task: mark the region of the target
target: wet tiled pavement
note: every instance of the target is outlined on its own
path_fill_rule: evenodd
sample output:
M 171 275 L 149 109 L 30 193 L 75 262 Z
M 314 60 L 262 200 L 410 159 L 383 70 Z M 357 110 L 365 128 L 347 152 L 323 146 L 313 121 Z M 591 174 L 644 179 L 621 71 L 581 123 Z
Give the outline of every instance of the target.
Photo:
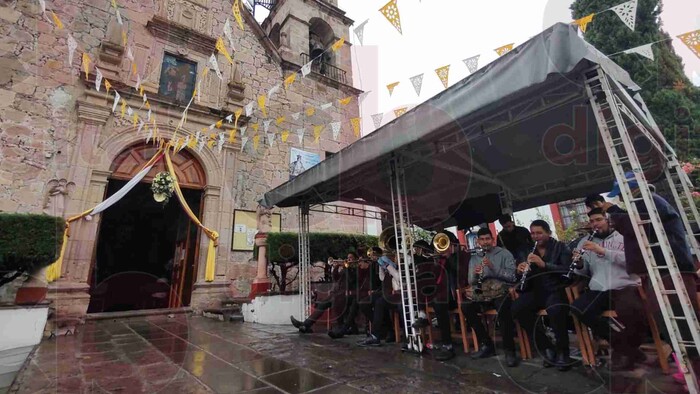
M 217 393 L 249 392 L 254 393 L 357 393 L 362 392 L 419 393 L 438 392 L 489 393 L 498 392 L 579 393 L 608 392 L 610 382 L 609 377 L 597 371 L 580 367 L 566 373 L 541 368 L 540 360 L 522 363 L 518 368 L 506 368 L 498 358 L 475 361 L 463 355 L 445 363 L 433 361 L 429 356 L 420 357 L 401 353 L 397 344 L 367 349 L 354 345 L 361 336 L 353 336 L 334 341 L 324 334 L 300 335 L 290 326 L 266 326 L 253 324 L 218 322 L 199 317 L 180 315 L 171 318 L 162 316 L 87 323 L 76 335 L 43 341 L 10 389 L 10 393 L 108 393 L 112 392 Z M 613 392 L 632 392 L 644 386 L 655 386 L 662 392 L 668 392 L 668 378 L 647 380 L 650 371 L 643 369 L 615 381 Z

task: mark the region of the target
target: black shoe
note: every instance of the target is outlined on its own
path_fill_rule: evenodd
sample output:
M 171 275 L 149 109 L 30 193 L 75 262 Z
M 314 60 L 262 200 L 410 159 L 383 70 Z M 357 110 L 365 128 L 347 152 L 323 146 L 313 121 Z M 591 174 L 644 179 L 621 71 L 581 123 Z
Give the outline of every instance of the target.
M 435 360 L 440 361 L 446 361 L 451 359 L 455 357 L 455 354 L 452 346 L 450 345 L 444 345 L 440 347 L 433 350 L 433 356 Z
M 552 349 L 545 349 L 545 352 L 543 356 L 543 367 L 548 368 L 556 365 L 556 352 Z
M 574 360 L 570 358 L 567 354 L 562 353 L 558 353 L 557 355 L 555 364 L 558 370 L 563 372 L 566 371 L 570 370 L 573 365 L 575 362 Z
M 428 327 L 430 325 L 430 321 L 428 319 L 419 317 L 418 319 L 417 317 L 412 325 L 412 327 L 416 329 L 420 329 Z
M 333 339 L 337 339 L 342 338 L 344 337 L 344 333 L 341 331 L 336 331 L 330 330 L 332 331 L 328 331 L 328 336 Z
M 303 325 L 303 323 L 299 321 L 292 316 L 290 316 L 290 319 L 293 326 L 298 329 Z
M 495 355 L 496 353 L 494 345 L 490 343 L 483 343 L 481 344 L 480 345 L 480 350 L 476 352 L 471 355 L 471 358 L 475 359 L 479 359 L 491 357 Z
M 303 334 L 313 333 L 313 331 L 311 327 L 310 326 L 302 325 L 299 328 L 299 332 Z
M 518 361 L 519 361 L 515 354 L 515 352 L 511 350 L 510 351 L 506 350 L 505 353 L 506 363 L 508 367 L 515 367 L 518 365 Z
M 370 336 L 365 339 L 356 343 L 360 346 L 365 347 L 374 347 L 381 346 L 381 341 L 377 338 L 373 336 Z

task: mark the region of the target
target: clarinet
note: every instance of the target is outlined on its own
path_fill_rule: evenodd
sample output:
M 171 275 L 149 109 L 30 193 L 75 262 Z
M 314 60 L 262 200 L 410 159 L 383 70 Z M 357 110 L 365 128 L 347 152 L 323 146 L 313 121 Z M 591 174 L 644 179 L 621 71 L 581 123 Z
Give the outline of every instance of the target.
M 578 264 L 582 259 L 585 253 L 585 249 L 580 249 L 579 252 L 578 256 L 577 256 L 573 258 L 567 274 L 562 275 L 565 279 L 570 279 L 578 265 Z M 590 241 L 593 239 L 597 232 L 597 230 L 595 230 L 587 237 L 586 241 Z
M 520 283 L 517 289 L 522 293 L 525 289 L 526 282 L 528 274 L 531 269 L 531 263 L 528 262 L 528 267 L 523 273 L 521 277 Z M 537 247 L 537 243 L 536 241 L 530 254 L 534 253 L 536 251 Z
M 479 273 L 477 283 L 474 289 L 474 294 L 481 294 L 483 293 L 482 286 L 484 276 L 484 272 L 485 264 L 484 264 L 486 253 L 483 249 L 478 249 L 480 250 L 476 253 L 481 257 L 482 257 L 481 266 L 481 272 Z

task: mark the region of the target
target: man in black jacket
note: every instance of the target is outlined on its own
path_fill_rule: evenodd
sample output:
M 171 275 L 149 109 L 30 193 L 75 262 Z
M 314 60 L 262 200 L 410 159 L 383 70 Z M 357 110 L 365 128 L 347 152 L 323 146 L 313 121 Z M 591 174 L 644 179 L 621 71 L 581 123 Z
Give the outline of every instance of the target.
M 497 242 L 497 246 L 507 249 L 513 256 L 516 262 L 525 262 L 528 254 L 534 245 L 534 242 L 528 229 L 520 226 L 516 226 L 511 216 L 506 214 L 499 217 L 499 222 L 503 228 L 501 232 L 498 233 Z

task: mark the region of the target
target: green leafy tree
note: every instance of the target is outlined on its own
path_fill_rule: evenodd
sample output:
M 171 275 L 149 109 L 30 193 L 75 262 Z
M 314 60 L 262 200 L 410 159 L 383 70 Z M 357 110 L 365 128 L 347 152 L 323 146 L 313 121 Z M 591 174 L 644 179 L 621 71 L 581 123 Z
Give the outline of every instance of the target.
M 609 11 L 596 14 L 587 28 L 585 39 L 605 54 L 617 54 L 611 58 L 629 73 L 631 77 L 642 89 L 641 94 L 659 127 L 676 151 L 681 160 L 700 157 L 700 89 L 692 84 L 684 73 L 682 60 L 675 52 L 672 45 L 672 38 L 662 29 L 660 17 L 663 3 L 659 0 L 638 0 L 635 31 L 628 28 L 613 11 Z M 577 19 L 622 3 L 622 0 L 576 0 L 571 6 L 573 19 Z M 666 40 L 652 45 L 655 60 L 651 60 L 636 54 L 624 54 L 619 52 L 632 48 L 661 40 Z

